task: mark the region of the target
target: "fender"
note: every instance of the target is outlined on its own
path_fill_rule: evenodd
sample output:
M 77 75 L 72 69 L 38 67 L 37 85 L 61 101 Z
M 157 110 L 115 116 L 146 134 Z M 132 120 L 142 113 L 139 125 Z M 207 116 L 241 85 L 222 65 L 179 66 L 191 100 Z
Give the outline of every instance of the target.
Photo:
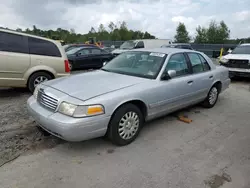
M 26 83 L 26 85 L 29 78 L 34 72 L 44 71 L 51 72 L 49 73 L 53 74 L 54 77 L 56 77 L 56 71 L 52 68 L 48 66 L 42 65 L 39 65 L 35 66 L 29 69 L 25 72 L 23 77 L 24 77 Z

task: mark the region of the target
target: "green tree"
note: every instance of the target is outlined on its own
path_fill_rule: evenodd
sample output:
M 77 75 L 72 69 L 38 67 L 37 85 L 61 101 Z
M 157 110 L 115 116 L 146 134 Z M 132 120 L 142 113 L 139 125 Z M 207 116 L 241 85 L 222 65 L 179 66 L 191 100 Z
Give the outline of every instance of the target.
M 207 29 L 203 27 L 199 26 L 196 28 L 196 35 L 194 41 L 196 43 L 206 43 L 208 42 L 207 37 Z
M 195 43 L 205 43 L 216 44 L 220 44 L 227 43 L 228 40 L 230 35 L 230 31 L 228 27 L 225 23 L 226 22 L 222 21 L 218 24 L 215 20 L 212 20 L 210 23 L 208 28 L 206 28 L 199 26 L 196 29 Z
M 66 43 L 73 43 L 78 42 L 80 43 L 89 40 L 89 37 L 96 37 L 97 40 L 130 40 L 139 39 L 154 38 L 156 37 L 147 32 L 145 32 L 129 30 L 127 26 L 126 22 L 123 21 L 119 23 L 119 27 L 112 22 L 108 25 L 108 29 L 107 31 L 103 24 L 100 24 L 97 31 L 96 31 L 94 27 L 91 27 L 90 31 L 86 34 L 84 34 L 76 33 L 74 29 L 67 30 L 62 28 L 58 28 L 55 30 L 49 29 L 51 30 L 43 30 L 38 28 L 34 25 L 31 30 L 28 28 L 24 30 L 17 28 L 16 30 L 20 32 L 23 32 L 31 34 L 45 37 L 50 38 L 56 40 L 62 40 Z
M 188 32 L 187 33 L 186 27 L 184 23 L 179 23 L 179 24 L 176 29 L 176 34 L 174 38 L 175 38 L 175 42 L 182 43 L 189 43 L 191 39 Z

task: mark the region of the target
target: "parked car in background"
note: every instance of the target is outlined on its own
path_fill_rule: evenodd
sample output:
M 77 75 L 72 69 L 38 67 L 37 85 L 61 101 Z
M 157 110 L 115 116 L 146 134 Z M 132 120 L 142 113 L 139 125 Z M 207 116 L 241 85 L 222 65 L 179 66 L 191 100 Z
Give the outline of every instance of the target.
M 238 76 L 243 77 L 250 77 L 250 44 L 241 44 L 233 50 L 228 54 L 224 56 L 220 59 L 220 65 L 227 67 L 229 69 L 229 73 L 230 77 Z
M 99 48 L 99 47 L 93 44 L 68 44 L 63 46 L 65 51 L 66 52 L 74 48 L 81 47 L 94 47 Z
M 126 41 L 121 45 L 119 49 L 115 49 L 112 53 L 117 56 L 123 52 L 128 51 L 133 49 L 148 48 L 160 48 L 162 45 L 166 44 L 170 44 L 172 43 L 170 39 L 143 39 L 139 40 L 132 40 Z
M 87 69 L 97 69 L 102 67 L 104 62 L 111 60 L 113 57 L 114 56 L 110 53 L 104 50 L 97 47 L 89 46 L 85 46 L 83 47 L 77 47 L 70 50 L 66 52 L 68 58 L 71 71 L 73 70 L 77 70 L 82 69 L 80 70 Z
M 0 29 L 0 87 L 27 87 L 33 92 L 35 87 L 42 82 L 59 77 L 68 76 L 70 72 L 68 60 L 64 50 L 59 42 L 45 38 L 40 37 L 9 30 L 4 29 Z
M 56 136 L 65 140 L 72 141 L 79 141 L 107 135 L 114 144 L 121 145 L 125 145 L 131 143 L 138 135 L 145 121 L 151 120 L 177 110 L 200 102 L 206 107 L 211 108 L 216 104 L 219 94 L 229 86 L 228 69 L 221 66 L 215 66 L 213 63 L 205 54 L 194 51 L 172 48 L 160 48 L 156 49 L 139 49 L 125 52 L 114 58 L 100 70 L 75 75 L 65 78 L 55 80 L 43 83 L 36 88 L 33 96 L 28 99 L 28 109 L 30 114 L 38 123 L 43 129 Z
M 186 43 L 171 43 L 173 44 L 168 44 L 160 46 L 163 48 L 172 48 L 187 49 L 194 50 L 190 44 Z

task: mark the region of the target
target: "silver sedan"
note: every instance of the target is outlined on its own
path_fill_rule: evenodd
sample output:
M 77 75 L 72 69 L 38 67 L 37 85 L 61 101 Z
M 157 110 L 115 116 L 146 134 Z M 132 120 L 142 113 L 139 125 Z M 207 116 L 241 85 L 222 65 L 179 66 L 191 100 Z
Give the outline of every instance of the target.
M 206 107 L 211 108 L 216 104 L 219 94 L 229 87 L 230 81 L 227 68 L 220 66 L 215 66 L 211 60 L 204 54 L 196 51 L 171 48 L 160 48 L 158 49 L 139 49 L 126 52 L 119 55 L 106 64 L 102 69 L 90 72 L 74 75 L 45 82 L 36 87 L 33 95 L 28 100 L 28 105 L 29 113 L 44 130 L 56 136 L 68 141 L 80 141 L 103 136 L 107 136 L 115 145 L 126 145 L 132 142 L 138 135 L 145 122 L 152 119 L 165 115 L 169 113 L 194 104 L 201 103 Z

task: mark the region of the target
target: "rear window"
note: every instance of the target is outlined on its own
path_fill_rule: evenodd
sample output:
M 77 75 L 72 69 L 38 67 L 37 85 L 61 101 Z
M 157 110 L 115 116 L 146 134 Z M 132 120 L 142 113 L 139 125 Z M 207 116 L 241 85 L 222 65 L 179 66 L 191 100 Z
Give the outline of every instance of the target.
M 22 35 L 14 34 L 6 32 L 0 32 L 0 51 L 12 52 L 17 53 L 29 53 L 28 46 L 27 37 Z
M 49 56 L 56 57 L 61 57 L 61 54 L 57 46 L 53 43 L 52 42 L 40 39 L 31 37 L 28 37 L 29 46 L 29 50 L 30 54 L 39 55 Z

